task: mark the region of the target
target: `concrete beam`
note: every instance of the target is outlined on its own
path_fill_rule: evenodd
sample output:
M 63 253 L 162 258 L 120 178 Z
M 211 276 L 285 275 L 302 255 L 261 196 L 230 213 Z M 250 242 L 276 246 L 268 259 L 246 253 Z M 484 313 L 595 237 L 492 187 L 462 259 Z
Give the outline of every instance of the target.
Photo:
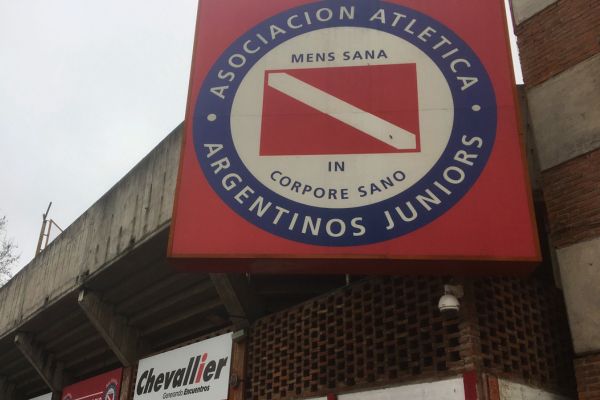
M 575 353 L 579 355 L 600 351 L 600 321 L 596 317 L 600 303 L 600 293 L 598 289 L 600 285 L 600 237 L 595 239 L 579 243 L 557 250 L 557 255 L 564 294 Z
M 515 20 L 516 24 L 520 24 L 544 9 L 550 5 L 557 2 L 557 0 L 512 0 L 512 7 Z
M 600 53 L 539 85 L 528 90 L 528 100 L 535 141 L 541 169 L 543 171 L 600 147 L 600 106 Z
M 190 288 L 184 289 L 158 303 L 144 309 L 133 315 L 130 319 L 130 323 L 134 325 L 154 314 L 157 314 L 178 303 L 193 297 L 202 295 L 213 289 L 213 284 L 208 280 L 192 286 Z
M 8 283 L 0 288 L 0 338 L 11 337 L 26 323 L 43 310 L 61 300 L 78 293 L 82 283 L 97 276 L 105 271 L 122 266 L 123 260 L 129 258 L 131 252 L 140 255 L 142 264 L 151 262 L 145 256 L 145 251 L 137 252 L 148 245 L 160 242 L 160 250 L 164 252 L 162 243 L 171 218 L 183 132 L 181 125 L 164 140 L 119 182 L 53 241 L 52 245 L 39 254 Z
M 139 356 L 138 342 L 139 334 L 135 329 L 127 325 L 126 318 L 117 314 L 113 311 L 113 307 L 105 303 L 94 293 L 83 290 L 79 292 L 78 303 L 92 324 L 103 338 L 122 364 L 126 367 L 130 367 L 137 362 Z
M 241 328 L 246 326 L 253 321 L 264 315 L 265 309 L 263 302 L 256 294 L 249 284 L 245 275 L 241 274 L 209 274 L 212 281 L 222 302 L 223 302 L 232 322 L 236 328 Z
M 63 370 L 63 365 L 60 361 L 56 360 L 55 356 L 49 353 L 39 346 L 35 344 L 31 334 L 25 333 L 17 333 L 14 338 L 14 342 L 17 347 L 44 381 L 51 391 L 58 392 L 62 390 L 64 384 L 65 378 Z
M 169 317 L 164 319 L 149 326 L 142 330 L 143 335 L 150 335 L 155 333 L 170 326 L 198 315 L 206 314 L 222 306 L 221 302 L 216 299 L 214 300 L 207 300 L 198 302 L 196 305 L 186 308 L 180 312 L 172 313 Z

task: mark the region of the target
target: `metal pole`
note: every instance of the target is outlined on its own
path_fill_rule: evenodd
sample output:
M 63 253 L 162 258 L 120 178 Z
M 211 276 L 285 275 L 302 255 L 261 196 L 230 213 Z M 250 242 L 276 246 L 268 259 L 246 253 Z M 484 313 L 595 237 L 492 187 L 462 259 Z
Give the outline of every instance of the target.
M 47 222 L 47 217 L 52 204 L 52 202 L 50 202 L 46 211 L 43 215 L 43 222 L 41 228 L 37 246 L 35 255 L 37 256 L 42 250 L 43 240 L 45 233 Z

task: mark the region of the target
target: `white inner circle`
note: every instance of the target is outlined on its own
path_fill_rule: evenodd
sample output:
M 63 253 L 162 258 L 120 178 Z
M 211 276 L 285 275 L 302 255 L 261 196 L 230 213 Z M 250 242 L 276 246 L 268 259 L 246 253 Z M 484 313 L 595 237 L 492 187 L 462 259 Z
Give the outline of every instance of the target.
M 262 57 L 249 71 L 238 88 L 231 111 L 231 126 L 233 141 L 237 151 L 246 167 L 259 181 L 271 190 L 285 197 L 306 205 L 327 208 L 345 208 L 362 206 L 379 202 L 399 194 L 413 185 L 427 173 L 442 155 L 451 134 L 454 115 L 454 107 L 450 89 L 442 72 L 426 54 L 410 43 L 389 33 L 367 28 L 347 27 L 337 27 L 318 30 L 298 36 L 281 44 Z M 376 65 L 416 63 L 419 106 L 419 116 L 421 151 L 414 153 L 280 156 L 259 156 L 265 70 Z M 314 190 L 303 194 L 282 185 L 271 178 L 272 171 L 280 171 L 291 179 L 315 188 L 323 188 L 327 194 L 321 198 L 316 198 Z M 310 54 L 335 52 L 335 61 L 292 63 L 292 55 Z M 363 53 L 368 50 L 384 50 L 387 58 L 364 60 L 343 60 L 343 53 L 347 51 L 353 54 L 357 51 Z M 329 172 L 329 162 L 343 163 L 345 171 Z M 392 177 L 399 170 L 406 176 L 400 183 Z M 336 196 L 332 199 L 331 190 L 335 190 Z M 392 182 L 393 187 L 381 181 Z M 341 198 L 344 190 L 347 198 Z

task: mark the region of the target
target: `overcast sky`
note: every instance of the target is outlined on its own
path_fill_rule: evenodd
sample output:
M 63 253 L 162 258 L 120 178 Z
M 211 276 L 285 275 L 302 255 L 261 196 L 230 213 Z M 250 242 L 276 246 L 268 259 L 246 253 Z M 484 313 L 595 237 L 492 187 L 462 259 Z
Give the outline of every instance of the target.
M 7 215 L 9 235 L 19 247 L 21 258 L 14 271 L 19 270 L 33 258 L 44 211 L 51 200 L 53 205 L 49 216 L 65 229 L 140 160 L 184 118 L 197 0 L 0 0 L 0 215 Z
M 49 201 L 53 202 L 51 217 L 64 228 L 69 225 L 127 172 L 184 118 L 197 0 L 0 0 L 0 161 L 0 213 L 7 216 L 9 234 L 18 245 L 22 255 L 18 268 L 26 265 L 34 255 L 43 214 Z

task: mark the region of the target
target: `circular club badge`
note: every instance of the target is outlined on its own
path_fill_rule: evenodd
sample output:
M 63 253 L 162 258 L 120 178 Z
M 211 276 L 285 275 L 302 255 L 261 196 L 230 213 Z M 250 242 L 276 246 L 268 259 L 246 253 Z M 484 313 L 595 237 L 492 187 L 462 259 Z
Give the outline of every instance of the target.
M 375 243 L 405 235 L 435 220 L 457 203 L 478 179 L 490 155 L 496 135 L 496 99 L 487 72 L 472 49 L 446 26 L 423 14 L 399 5 L 380 1 L 346 1 L 315 2 L 285 11 L 263 22 L 243 35 L 224 51 L 208 73 L 199 92 L 193 119 L 193 135 L 196 154 L 207 181 L 224 202 L 245 220 L 275 235 L 303 243 L 328 246 L 351 246 Z
M 102 400 L 118 400 L 118 393 L 117 382 L 113 380 L 106 387 L 102 395 Z

